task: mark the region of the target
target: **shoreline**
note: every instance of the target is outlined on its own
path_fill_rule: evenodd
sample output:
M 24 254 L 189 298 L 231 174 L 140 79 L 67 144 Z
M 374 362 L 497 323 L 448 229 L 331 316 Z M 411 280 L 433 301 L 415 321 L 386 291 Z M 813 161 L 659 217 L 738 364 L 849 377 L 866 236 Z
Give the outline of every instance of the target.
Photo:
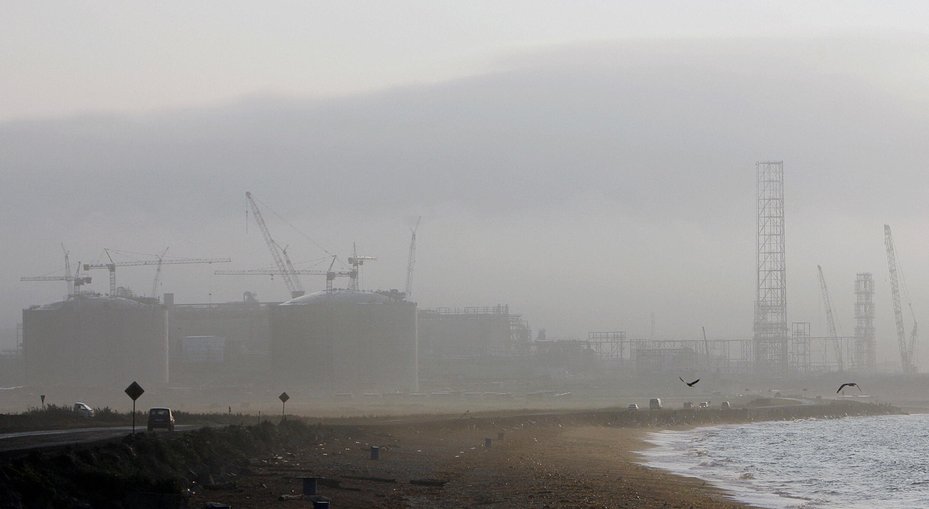
M 618 409 L 577 412 L 533 412 L 517 411 L 449 416 L 351 420 L 349 436 L 327 438 L 287 459 L 270 461 L 266 466 L 257 466 L 251 479 L 239 477 L 240 482 L 260 481 L 278 493 L 299 489 L 295 480 L 304 474 L 337 480 L 322 493 L 341 507 L 605 507 L 724 509 L 756 509 L 760 506 L 734 499 L 732 492 L 709 482 L 643 464 L 642 451 L 652 446 L 647 441 L 649 431 L 686 430 L 707 426 L 810 417 L 823 418 L 892 413 L 893 409 L 874 405 L 848 404 L 768 408 L 764 409 L 705 410 L 694 412 L 682 410 L 631 413 Z M 238 498 L 223 499 L 239 507 L 269 507 Z M 379 445 L 381 458 L 371 462 L 367 457 L 367 447 Z M 214 499 L 216 493 L 199 493 L 191 503 L 195 505 Z M 440 487 L 424 488 L 413 483 L 417 479 L 437 480 Z M 483 442 L 490 437 L 493 446 L 486 448 Z
M 675 447 L 682 440 L 689 442 L 695 434 L 722 429 L 738 428 L 746 424 L 753 425 L 770 424 L 774 421 L 756 421 L 748 423 L 731 422 L 706 425 L 687 426 L 646 431 L 641 438 L 642 447 L 634 452 L 639 456 L 639 464 L 647 468 L 666 473 L 683 480 L 694 479 L 703 485 L 710 486 L 741 507 L 755 508 L 778 507 L 803 507 L 811 501 L 798 494 L 791 495 L 786 491 L 766 491 L 753 482 L 756 477 L 729 477 L 742 470 L 730 468 L 700 470 L 692 470 L 697 466 L 703 467 L 705 461 L 710 461 L 710 467 L 718 467 L 712 455 L 695 463 L 692 457 L 689 462 L 686 452 L 694 450 L 687 446 L 682 450 Z M 851 419 L 880 418 L 888 414 L 872 414 L 870 415 L 852 415 L 836 418 L 842 420 Z M 927 415 L 926 411 L 896 414 L 910 416 Z M 798 418 L 790 421 L 820 421 L 829 419 L 810 419 Z M 702 476 L 690 472 L 703 472 Z M 673 434 L 685 435 L 683 439 Z
M 84 456 L 124 454 L 127 467 L 143 454 L 152 461 L 151 450 L 199 451 L 197 460 L 150 465 L 153 485 L 176 486 L 182 490 L 171 497 L 189 493 L 188 507 L 202 507 L 208 502 L 227 503 L 239 509 L 279 507 L 282 500 L 302 499 L 302 477 L 319 477 L 319 493 L 338 507 L 381 508 L 443 508 L 447 507 L 532 508 L 578 507 L 595 508 L 629 507 L 644 508 L 744 509 L 758 507 L 732 499 L 731 493 L 711 483 L 641 464 L 649 432 L 783 419 L 898 413 L 891 407 L 861 404 L 826 404 L 764 409 L 627 411 L 620 409 L 544 412 L 525 410 L 450 415 L 332 420 L 290 419 L 279 425 L 265 420 L 262 425 L 206 428 L 185 433 L 147 433 L 86 447 L 41 451 L 23 458 L 45 475 L 66 479 L 74 476 L 66 466 L 84 463 Z M 9 481 L 18 490 L 30 490 L 31 478 L 6 469 L 13 476 Z M 78 486 L 67 489 L 68 497 L 91 497 Z M 154 474 L 167 471 L 179 472 L 180 477 L 162 479 Z M 379 458 L 371 459 L 371 447 L 379 447 Z M 167 461 L 175 455 L 158 456 Z
M 736 488 L 719 481 L 695 475 L 689 475 L 669 466 L 661 466 L 658 462 L 656 457 L 650 456 L 650 452 L 665 446 L 660 439 L 653 441 L 653 437 L 658 437 L 668 432 L 685 433 L 729 427 L 758 424 L 765 421 L 756 421 L 751 423 L 725 423 L 706 425 L 701 425 L 646 431 L 640 440 L 642 447 L 634 452 L 638 457 L 637 463 L 644 467 L 655 471 L 662 472 L 686 482 L 695 481 L 700 484 L 700 489 L 709 489 L 717 491 L 721 496 L 742 508 L 761 509 L 767 506 L 756 499 L 768 498 L 768 494 L 757 494 L 753 497 L 745 497 L 746 493 L 740 491 Z M 782 496 L 770 495 L 780 500 L 785 500 Z M 803 502 L 798 500 L 797 504 Z

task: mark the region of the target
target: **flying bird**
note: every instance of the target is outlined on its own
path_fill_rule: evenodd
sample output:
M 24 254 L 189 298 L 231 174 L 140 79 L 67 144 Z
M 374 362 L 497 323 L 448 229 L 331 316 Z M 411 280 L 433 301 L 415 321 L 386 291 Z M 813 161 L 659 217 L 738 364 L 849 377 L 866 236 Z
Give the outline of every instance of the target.
M 697 379 L 691 382 L 686 382 L 683 378 L 679 377 L 680 380 L 687 385 L 687 386 L 692 387 L 700 381 L 700 379 Z
M 861 392 L 863 392 L 857 383 L 842 383 L 836 392 L 837 394 L 841 392 L 846 386 L 855 387 Z

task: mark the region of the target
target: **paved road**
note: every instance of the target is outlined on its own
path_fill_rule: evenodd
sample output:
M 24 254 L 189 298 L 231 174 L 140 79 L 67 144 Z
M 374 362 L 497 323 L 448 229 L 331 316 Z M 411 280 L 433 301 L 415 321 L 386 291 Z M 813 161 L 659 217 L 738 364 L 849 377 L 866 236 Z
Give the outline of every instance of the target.
M 99 441 L 122 437 L 130 433 L 132 429 L 131 426 L 120 426 L 116 427 L 101 427 L 36 431 L 9 433 L 0 434 L 0 452 L 7 452 L 49 447 L 60 446 Z M 197 428 L 192 425 L 177 425 L 176 430 L 183 431 Z M 136 432 L 145 432 L 145 426 L 136 426 Z

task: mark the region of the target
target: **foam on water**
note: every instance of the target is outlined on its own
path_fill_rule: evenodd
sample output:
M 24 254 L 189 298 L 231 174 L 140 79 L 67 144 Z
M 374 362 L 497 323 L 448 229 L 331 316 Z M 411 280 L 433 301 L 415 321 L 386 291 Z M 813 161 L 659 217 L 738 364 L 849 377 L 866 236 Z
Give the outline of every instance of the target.
M 647 441 L 656 446 L 642 453 L 646 465 L 668 470 L 677 474 L 702 479 L 727 491 L 737 500 L 761 507 L 778 509 L 863 508 L 923 508 L 929 506 L 929 466 L 925 456 L 929 448 L 929 414 L 906 416 L 885 416 L 819 420 L 815 419 L 718 426 L 684 431 L 663 431 L 650 434 Z

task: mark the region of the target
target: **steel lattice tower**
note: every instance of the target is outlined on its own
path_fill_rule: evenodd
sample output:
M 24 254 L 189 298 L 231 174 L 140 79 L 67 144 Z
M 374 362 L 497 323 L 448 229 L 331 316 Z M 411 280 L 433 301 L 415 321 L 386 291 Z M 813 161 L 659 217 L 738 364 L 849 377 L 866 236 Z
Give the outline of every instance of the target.
M 757 182 L 757 278 L 754 326 L 754 353 L 756 370 L 770 374 L 786 374 L 788 367 L 788 339 L 790 335 L 787 320 L 785 232 L 783 162 L 757 162 L 756 166 Z
M 875 311 L 873 299 L 874 287 L 871 273 L 858 273 L 855 283 L 855 292 L 856 298 L 854 314 L 856 320 L 855 335 L 855 363 L 857 368 L 872 372 L 876 369 L 876 350 L 874 321 Z

